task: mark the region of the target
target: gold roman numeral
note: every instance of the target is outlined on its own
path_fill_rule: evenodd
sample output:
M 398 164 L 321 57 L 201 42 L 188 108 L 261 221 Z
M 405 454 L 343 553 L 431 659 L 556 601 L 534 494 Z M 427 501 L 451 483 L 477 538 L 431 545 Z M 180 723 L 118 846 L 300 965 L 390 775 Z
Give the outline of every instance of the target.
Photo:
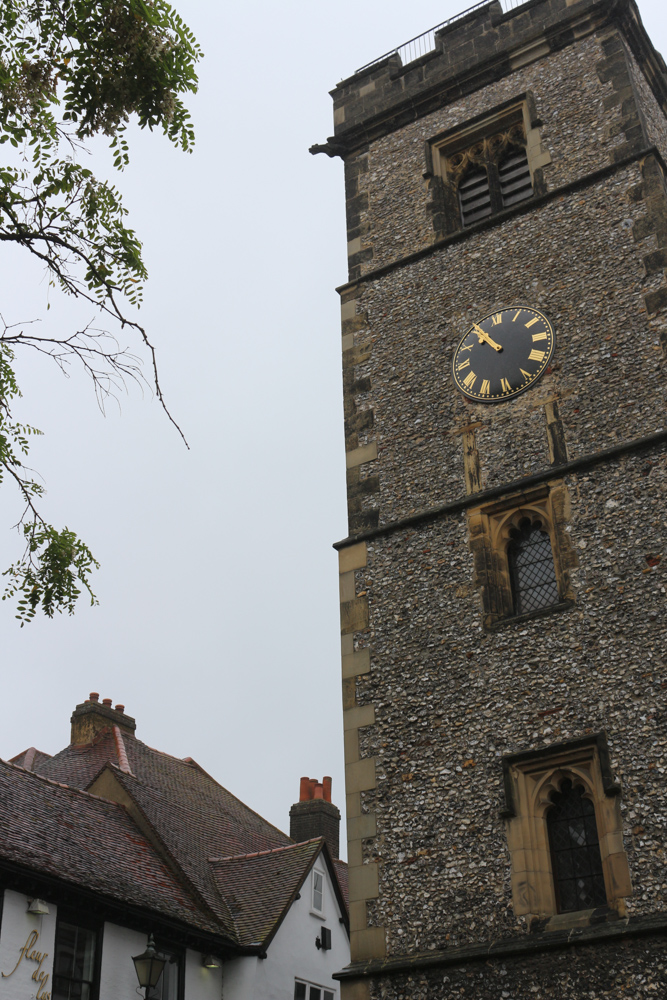
M 532 335 L 533 342 L 548 340 L 548 335 L 547 331 L 538 333 Z
M 470 366 L 470 359 L 467 359 L 458 365 L 457 369 L 459 372 Z
M 546 351 L 540 351 L 533 349 L 529 356 L 529 360 L 537 361 L 542 362 L 546 354 Z
M 483 380 L 482 385 L 480 391 L 480 395 L 486 396 L 490 395 L 490 380 Z
M 521 309 L 519 310 L 518 310 L 512 321 L 512 322 L 516 322 L 522 311 Z
M 496 314 L 492 316 L 492 322 L 494 326 L 501 325 L 502 321 L 502 314 Z
M 501 378 L 501 383 L 502 391 L 504 392 L 511 391 L 512 389 L 511 385 L 509 383 L 505 378 Z
M 540 321 L 540 317 L 534 317 L 533 319 L 526 324 L 526 328 L 530 328 L 531 327 Z
M 463 381 L 463 383 L 470 391 L 477 378 L 476 374 L 472 370 Z
M 473 349 L 474 345 L 474 344 L 466 346 L 465 346 L 460 349 L 462 351 L 470 351 Z
M 520 369 L 521 374 L 523 375 L 525 379 L 530 380 L 534 376 L 522 369 Z

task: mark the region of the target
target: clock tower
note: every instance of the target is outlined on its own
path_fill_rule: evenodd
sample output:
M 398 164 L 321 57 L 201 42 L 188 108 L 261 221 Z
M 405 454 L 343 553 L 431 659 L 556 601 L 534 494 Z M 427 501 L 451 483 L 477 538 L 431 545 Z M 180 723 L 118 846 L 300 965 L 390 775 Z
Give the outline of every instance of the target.
M 667 67 L 648 39 L 634 0 L 497 0 L 480 4 L 359 70 L 334 89 L 334 137 L 313 150 L 345 162 L 349 276 L 340 291 L 349 529 L 339 550 L 352 961 L 339 975 L 342 1000 L 622 1000 L 667 996 L 667 790 L 667 623 L 665 568 L 667 564 L 667 180 Z

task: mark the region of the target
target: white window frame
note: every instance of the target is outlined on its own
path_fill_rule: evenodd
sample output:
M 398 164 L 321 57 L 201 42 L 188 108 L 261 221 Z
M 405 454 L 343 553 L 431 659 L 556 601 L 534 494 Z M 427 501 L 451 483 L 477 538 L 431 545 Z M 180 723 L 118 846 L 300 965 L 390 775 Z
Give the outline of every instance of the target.
M 315 984 L 300 977 L 295 977 L 295 987 L 294 994 L 296 997 L 296 985 L 301 984 L 305 986 L 307 990 L 306 1000 L 310 1000 L 310 989 L 316 989 L 320 991 L 320 1000 L 328 1000 L 323 994 L 328 993 L 332 1000 L 337 1000 L 338 995 L 336 989 L 330 986 L 323 986 L 320 984 Z
M 311 912 L 319 917 L 324 917 L 325 913 L 325 887 L 326 881 L 324 872 L 318 869 L 314 868 L 312 873 L 311 890 Z M 318 875 L 321 879 L 321 906 L 319 909 L 316 905 L 315 899 L 316 887 L 316 878 Z

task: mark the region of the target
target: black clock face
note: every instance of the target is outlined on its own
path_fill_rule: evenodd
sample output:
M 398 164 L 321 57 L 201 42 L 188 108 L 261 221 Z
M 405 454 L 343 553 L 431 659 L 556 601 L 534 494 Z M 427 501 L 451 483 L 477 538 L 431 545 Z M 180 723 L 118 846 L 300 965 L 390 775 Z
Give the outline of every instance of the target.
M 532 386 L 545 372 L 552 358 L 555 346 L 555 335 L 549 320 L 540 312 L 531 307 L 516 306 L 493 313 L 472 326 L 459 343 L 454 355 L 452 370 L 455 385 L 466 397 L 477 402 L 498 402 L 512 398 Z

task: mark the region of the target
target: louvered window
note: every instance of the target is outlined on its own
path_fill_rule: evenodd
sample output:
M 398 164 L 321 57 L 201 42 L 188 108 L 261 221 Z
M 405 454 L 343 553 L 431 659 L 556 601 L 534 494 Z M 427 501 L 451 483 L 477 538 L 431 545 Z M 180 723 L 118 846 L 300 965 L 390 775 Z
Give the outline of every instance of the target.
M 511 152 L 499 165 L 498 170 L 502 203 L 503 207 L 508 207 L 532 197 L 533 193 L 532 181 L 526 151 L 522 148 Z
M 563 913 L 594 908 L 606 904 L 607 900 L 594 804 L 590 799 L 584 797 L 584 787 L 574 785 L 568 778 L 561 783 L 560 792 L 552 794 L 553 806 L 547 814 L 547 826 L 551 853 L 554 884 L 559 912 Z
M 559 602 L 559 596 L 550 537 L 538 521 L 535 525 L 526 517 L 517 528 L 512 529 L 510 543 L 508 547 L 508 559 L 514 604 L 514 614 L 520 615 L 551 606 Z
M 463 225 L 468 226 L 492 214 L 491 196 L 488 173 L 484 168 L 468 173 L 459 185 L 458 191 Z

